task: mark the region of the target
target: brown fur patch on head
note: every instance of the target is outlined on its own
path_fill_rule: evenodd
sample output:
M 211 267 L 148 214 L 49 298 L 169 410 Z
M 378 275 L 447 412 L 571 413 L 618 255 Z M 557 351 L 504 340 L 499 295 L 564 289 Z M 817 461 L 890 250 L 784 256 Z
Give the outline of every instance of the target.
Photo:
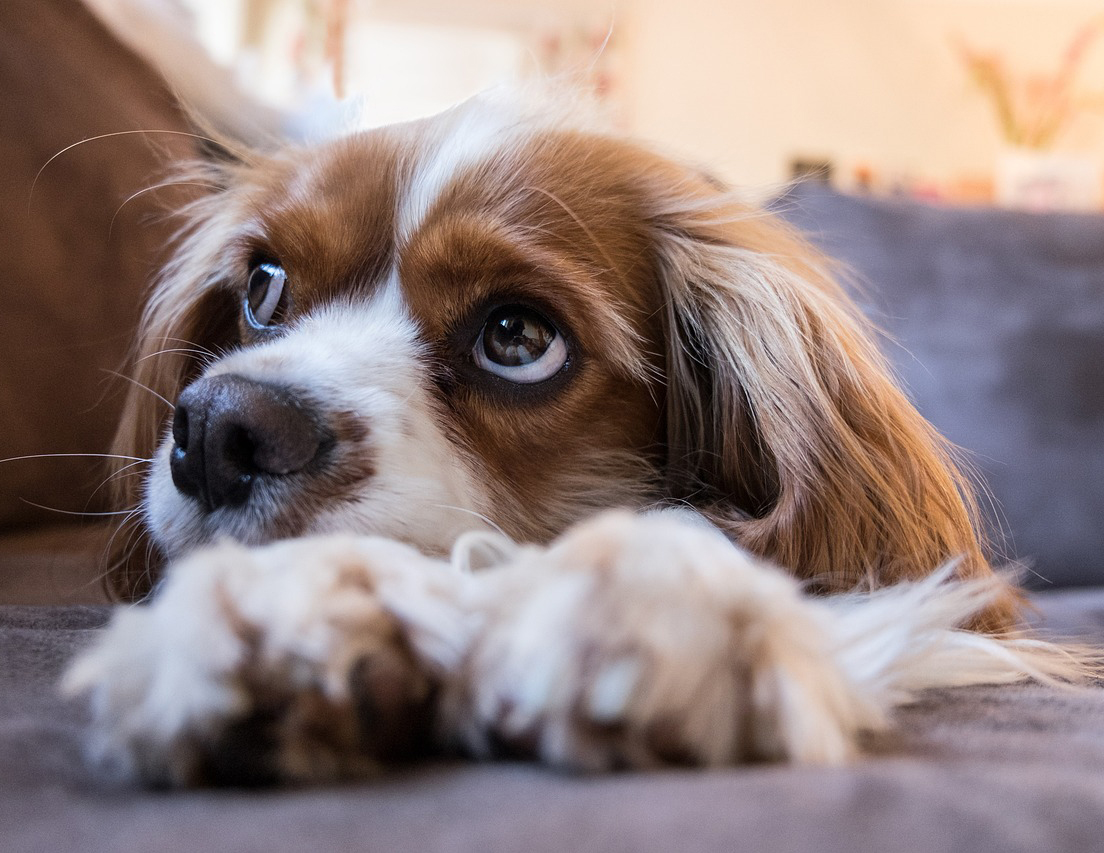
M 514 536 L 544 541 L 598 508 L 657 500 L 664 427 L 659 288 L 643 223 L 644 201 L 638 179 L 638 152 L 628 146 L 571 133 L 547 132 L 525 138 L 461 172 L 445 187 L 401 252 L 401 280 L 413 313 L 436 346 L 440 362 L 453 366 L 442 385 L 458 440 L 482 463 L 495 485 L 495 520 Z M 514 304 L 530 306 L 549 318 L 569 341 L 572 350 L 567 381 L 549 381 L 539 388 L 511 387 L 470 367 L 470 351 L 487 316 L 495 307 Z
M 271 158 L 264 168 L 250 172 L 247 199 L 248 218 L 239 230 L 239 240 L 248 253 L 246 261 L 260 257 L 271 258 L 283 266 L 295 288 L 296 313 L 308 313 L 312 307 L 363 293 L 378 284 L 392 267 L 395 259 L 394 229 L 397 194 L 405 178 L 401 150 L 393 133 L 381 131 L 351 135 L 317 147 L 296 149 Z

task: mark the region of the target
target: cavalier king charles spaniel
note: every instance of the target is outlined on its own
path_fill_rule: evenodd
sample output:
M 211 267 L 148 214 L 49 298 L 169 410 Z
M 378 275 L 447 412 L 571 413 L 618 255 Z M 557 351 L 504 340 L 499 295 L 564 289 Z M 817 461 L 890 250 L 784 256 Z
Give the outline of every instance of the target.
M 205 190 L 187 209 L 177 252 L 150 297 L 133 365 L 133 389 L 115 450 L 149 466 L 122 502 L 137 507 L 142 539 L 123 548 L 110 580 L 119 596 L 132 600 L 67 674 L 68 690 L 91 695 L 99 752 L 126 772 L 159 783 L 315 781 L 359 774 L 396 759 L 429 752 L 522 756 L 581 770 L 772 760 L 837 763 L 857 755 L 864 734 L 890 726 L 893 709 L 927 687 L 1076 677 L 1078 667 L 1057 648 L 1015 633 L 1019 595 L 985 561 L 969 489 L 941 440 L 895 385 L 863 319 L 833 277 L 832 265 L 778 220 L 745 204 L 707 175 L 590 125 L 573 107 L 496 93 L 478 97 L 439 116 L 386 128 L 347 131 L 312 144 L 220 142 L 188 179 Z

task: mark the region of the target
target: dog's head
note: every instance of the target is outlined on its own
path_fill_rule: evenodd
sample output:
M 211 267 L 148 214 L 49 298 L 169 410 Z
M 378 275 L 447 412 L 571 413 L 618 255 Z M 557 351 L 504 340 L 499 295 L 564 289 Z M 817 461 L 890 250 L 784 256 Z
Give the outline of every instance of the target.
M 128 490 L 157 549 L 169 558 L 224 534 L 249 542 L 341 529 L 393 536 L 433 552 L 446 551 L 460 532 L 491 523 L 519 540 L 547 540 L 583 516 L 605 507 L 688 502 L 749 547 L 831 588 L 919 574 L 960 553 L 973 570 L 984 569 L 961 483 L 931 430 L 894 386 L 853 307 L 831 279 L 824 261 L 780 224 L 734 200 L 706 177 L 626 141 L 485 96 L 431 120 L 347 135 L 318 145 L 249 153 L 208 168 L 209 194 L 194 204 L 179 251 L 148 304 L 134 378 L 176 405 L 175 412 L 144 391 L 132 392 L 116 450 L 154 460 L 141 485 Z M 118 564 L 114 586 L 125 595 L 142 594 L 153 575 L 133 558 Z

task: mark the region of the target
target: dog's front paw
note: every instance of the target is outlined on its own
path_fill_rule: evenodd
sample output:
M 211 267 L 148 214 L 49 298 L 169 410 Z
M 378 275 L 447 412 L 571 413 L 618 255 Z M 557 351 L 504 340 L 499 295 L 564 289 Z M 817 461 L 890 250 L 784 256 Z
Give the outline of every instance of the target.
M 125 774 L 158 784 L 253 783 L 320 780 L 363 774 L 385 761 L 422 749 L 430 742 L 438 663 L 461 652 L 462 619 L 451 603 L 456 576 L 447 566 L 391 541 L 340 537 L 297 540 L 250 550 L 227 542 L 197 553 L 176 566 L 160 595 L 151 604 L 120 610 L 97 643 L 72 666 L 63 685 L 69 693 L 90 694 L 95 725 L 94 748 L 99 757 Z
M 728 543 L 714 531 L 669 519 L 610 514 L 575 529 L 550 549 L 521 555 L 518 562 L 483 578 L 487 621 L 466 664 L 465 695 L 449 698 L 449 716 L 463 743 L 478 753 L 508 752 L 538 756 L 559 766 L 587 770 L 683 763 L 713 765 L 766 758 L 835 764 L 852 756 L 858 731 L 881 725 L 880 711 L 848 679 L 835 658 L 821 607 L 803 596 L 794 580 Z

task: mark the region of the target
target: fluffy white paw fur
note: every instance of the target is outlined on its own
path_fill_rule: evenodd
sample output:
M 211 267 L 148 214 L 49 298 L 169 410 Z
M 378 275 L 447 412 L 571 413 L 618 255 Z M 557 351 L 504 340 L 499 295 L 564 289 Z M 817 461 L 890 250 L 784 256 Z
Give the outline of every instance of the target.
M 597 770 L 678 762 L 713 765 L 752 759 L 790 759 L 813 762 L 839 762 L 852 755 L 857 731 L 884 725 L 883 709 L 857 689 L 836 659 L 829 614 L 802 593 L 794 579 L 760 563 L 713 531 L 665 518 L 640 519 L 614 513 L 582 526 L 547 550 L 520 555 L 486 579 L 485 622 L 465 662 L 459 707 L 445 707 L 452 728 L 479 754 L 499 744 L 514 745 L 559 766 Z
M 65 677 L 67 691 L 91 695 L 97 754 L 126 774 L 161 783 L 312 781 L 368 773 L 382 762 L 450 745 L 483 756 L 506 751 L 574 769 L 642 768 L 673 762 L 714 765 L 761 758 L 837 764 L 856 755 L 859 733 L 887 726 L 892 708 L 927 687 L 1021 680 L 1072 680 L 1084 672 L 1084 664 L 1052 645 L 1026 639 L 992 638 L 956 629 L 999 593 L 999 581 L 953 583 L 949 568 L 924 581 L 868 594 L 822 598 L 807 597 L 792 578 L 733 546 L 713 530 L 678 518 L 610 513 L 576 527 L 546 549 L 487 542 L 494 566 L 474 572 L 464 569 L 471 542 L 450 563 L 425 557 L 407 546 L 377 538 L 333 537 L 302 539 L 249 549 L 227 543 L 197 553 L 174 567 L 153 603 L 124 609 Z
M 442 561 L 429 560 L 405 545 L 375 538 L 330 537 L 293 540 L 250 550 L 229 542 L 198 552 L 177 565 L 153 603 L 119 609 L 98 642 L 69 669 L 62 686 L 69 693 L 90 693 L 94 718 L 93 755 L 115 772 L 159 784 L 302 782 L 362 774 L 375 768 L 379 759 L 392 759 L 425 746 L 431 739 L 432 708 L 436 691 L 435 660 L 453 669 L 469 634 L 454 603 L 465 578 Z

